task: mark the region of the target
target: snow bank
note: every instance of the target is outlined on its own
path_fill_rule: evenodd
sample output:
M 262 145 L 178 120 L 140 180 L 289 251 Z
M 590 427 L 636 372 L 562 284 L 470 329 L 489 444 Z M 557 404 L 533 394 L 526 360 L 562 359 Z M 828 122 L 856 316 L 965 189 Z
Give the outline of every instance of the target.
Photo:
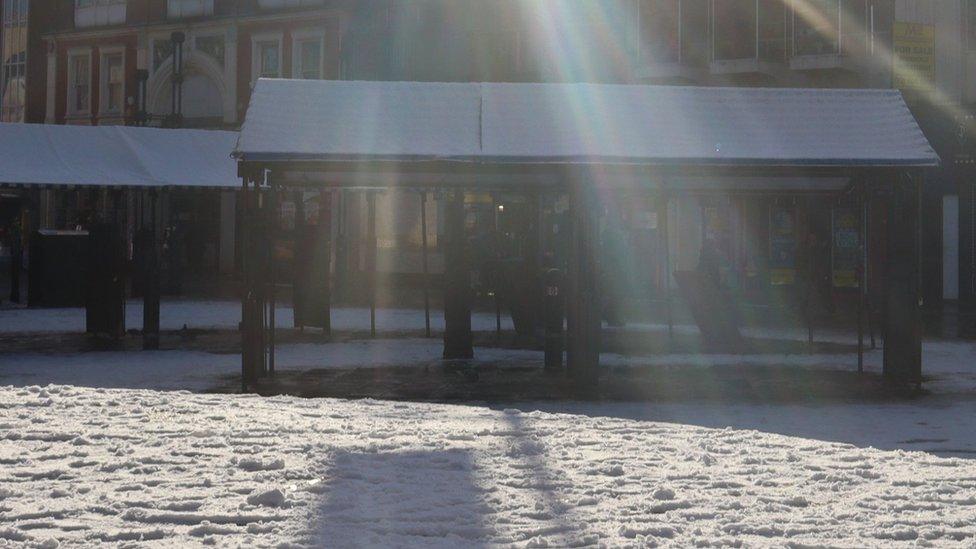
M 50 386 L 0 389 L 0 538 L 14 544 L 125 545 L 142 540 L 165 547 L 210 544 L 241 546 L 385 546 L 448 547 L 480 545 L 550 546 L 589 545 L 903 546 L 958 546 L 976 542 L 976 461 L 937 458 L 925 453 L 877 450 L 744 430 L 707 428 L 635 420 L 444 405 L 235 396 Z

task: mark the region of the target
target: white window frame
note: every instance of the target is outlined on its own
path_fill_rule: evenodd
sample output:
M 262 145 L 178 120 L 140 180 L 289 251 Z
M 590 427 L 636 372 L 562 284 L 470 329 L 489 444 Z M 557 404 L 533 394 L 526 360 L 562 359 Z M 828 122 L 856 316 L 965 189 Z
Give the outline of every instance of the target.
M 325 75 L 325 31 L 324 27 L 317 27 L 315 28 L 298 30 L 292 33 L 292 77 L 298 79 L 303 78 L 302 74 L 304 71 L 301 61 L 301 45 L 306 42 L 317 40 L 319 44 L 319 56 L 318 79 L 324 79 Z
M 278 45 L 278 69 L 277 74 L 273 77 L 278 78 L 283 77 L 283 32 L 276 32 L 274 33 L 265 33 L 252 35 L 251 40 L 251 83 L 256 82 L 261 76 L 261 57 L 259 49 L 260 43 L 276 41 Z
M 125 63 L 126 63 L 125 49 L 123 46 L 101 47 L 98 55 L 100 59 L 99 70 L 99 114 L 121 114 L 125 111 L 126 93 Z M 122 103 L 118 109 L 110 110 L 109 107 L 108 81 L 109 75 L 107 59 L 111 56 L 120 56 L 122 63 Z
M 69 117 L 86 116 L 91 114 L 92 106 L 92 48 L 78 48 L 67 51 L 67 78 L 68 86 L 66 102 L 66 112 Z M 87 58 L 88 66 L 88 104 L 86 109 L 79 109 L 75 108 L 75 92 L 75 59 L 82 57 Z
M 209 16 L 214 14 L 214 0 L 167 0 L 167 19 L 176 19 L 198 17 Z

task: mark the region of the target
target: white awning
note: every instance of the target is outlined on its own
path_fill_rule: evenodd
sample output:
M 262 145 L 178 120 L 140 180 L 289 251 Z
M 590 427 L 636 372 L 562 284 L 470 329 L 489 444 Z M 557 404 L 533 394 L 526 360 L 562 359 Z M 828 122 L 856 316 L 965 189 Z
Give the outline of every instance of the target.
M 244 161 L 308 160 L 447 160 L 500 163 L 619 163 L 697 165 L 829 166 L 934 166 L 940 162 L 897 90 L 737 88 L 579 84 L 364 82 L 260 79 L 254 89 L 235 155 Z
M 236 163 L 231 157 L 237 138 L 237 132 L 181 129 L 166 129 L 117 126 L 77 126 L 0 123 L 0 185 L 148 187 L 236 187 L 240 185 Z

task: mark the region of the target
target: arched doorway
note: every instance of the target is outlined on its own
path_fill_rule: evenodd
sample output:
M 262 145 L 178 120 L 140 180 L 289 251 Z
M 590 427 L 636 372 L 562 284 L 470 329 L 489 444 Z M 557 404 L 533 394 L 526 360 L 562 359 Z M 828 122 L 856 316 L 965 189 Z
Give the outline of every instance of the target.
M 233 105 L 228 105 L 228 90 L 222 70 L 212 59 L 196 52 L 189 52 L 184 62 L 183 99 L 183 113 L 184 127 L 218 127 L 224 125 L 228 112 L 233 119 Z M 166 115 L 172 111 L 172 60 L 170 59 L 161 65 L 150 81 L 149 106 L 152 113 L 156 115 Z

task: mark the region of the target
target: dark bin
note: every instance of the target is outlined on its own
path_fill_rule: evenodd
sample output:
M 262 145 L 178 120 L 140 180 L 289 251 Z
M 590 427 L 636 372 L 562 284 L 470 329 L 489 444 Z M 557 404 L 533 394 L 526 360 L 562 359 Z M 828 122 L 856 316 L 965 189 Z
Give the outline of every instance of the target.
M 71 231 L 39 230 L 32 234 L 30 242 L 28 274 L 28 305 L 34 307 L 80 307 L 85 305 L 86 270 L 88 251 L 88 231 Z

